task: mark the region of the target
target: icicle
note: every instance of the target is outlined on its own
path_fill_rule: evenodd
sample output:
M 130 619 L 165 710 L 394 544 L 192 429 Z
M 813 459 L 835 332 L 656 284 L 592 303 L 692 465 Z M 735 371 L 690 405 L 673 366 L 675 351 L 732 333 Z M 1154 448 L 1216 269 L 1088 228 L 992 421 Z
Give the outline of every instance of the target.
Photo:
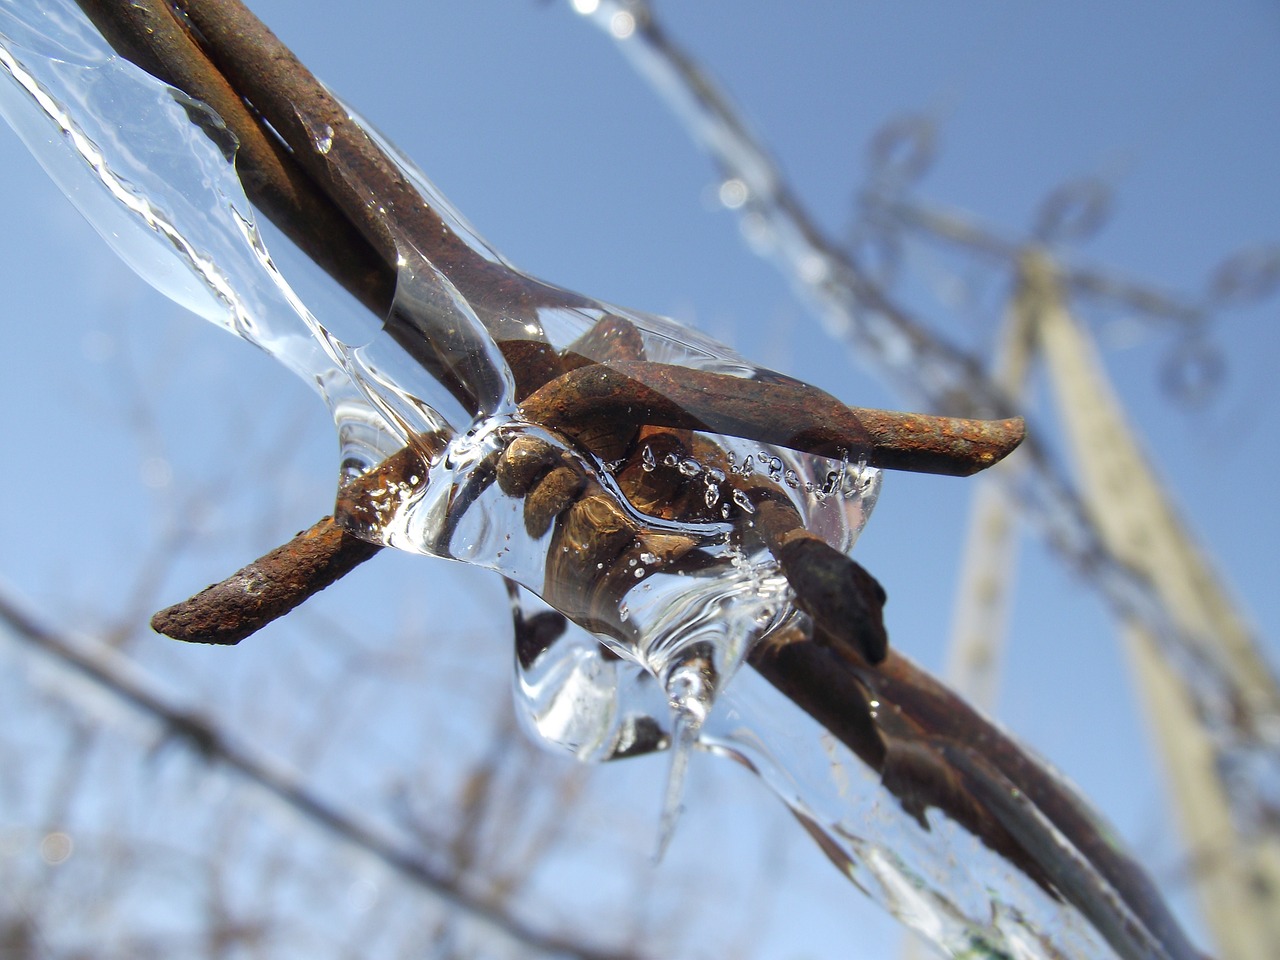
M 699 741 L 700 734 L 717 692 L 714 664 L 706 657 L 695 653 L 670 671 L 667 683 L 669 701 L 673 714 L 670 763 L 654 856 L 654 863 L 661 861 L 670 843 L 683 808 L 682 798 L 691 756 Z
M 689 711 L 677 709 L 673 725 L 670 762 L 652 863 L 656 865 L 662 861 L 673 837 L 679 819 L 684 810 L 683 795 L 691 754 L 698 741 L 701 722 Z

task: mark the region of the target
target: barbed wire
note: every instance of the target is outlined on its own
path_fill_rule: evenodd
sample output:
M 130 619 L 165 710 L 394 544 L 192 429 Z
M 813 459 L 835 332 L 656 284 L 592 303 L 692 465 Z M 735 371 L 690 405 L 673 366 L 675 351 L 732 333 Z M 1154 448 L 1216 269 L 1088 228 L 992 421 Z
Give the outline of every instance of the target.
M 751 247 L 771 259 L 815 311 L 828 335 L 846 345 L 854 359 L 904 396 L 933 410 L 979 417 L 1009 416 L 1019 410 L 988 376 L 984 362 L 930 329 L 884 291 L 841 245 L 826 235 L 806 209 L 767 149 L 709 73 L 671 38 L 647 0 L 571 0 L 573 8 L 602 29 L 682 124 L 688 135 L 708 152 L 722 183 L 721 200 L 737 214 Z M 1005 473 L 1011 496 L 1025 517 L 1062 561 L 1096 591 L 1116 614 L 1151 631 L 1175 666 L 1213 742 L 1221 771 L 1229 771 L 1234 812 L 1246 833 L 1278 830 L 1276 818 L 1256 816 L 1259 809 L 1271 809 L 1269 787 L 1280 751 L 1280 702 L 1248 695 L 1211 638 L 1179 626 L 1151 581 L 1110 549 L 1061 466 L 1048 455 L 1032 423 L 1023 450 L 1024 469 Z M 883 181 L 899 188 L 920 175 L 931 161 L 937 140 L 926 123 L 908 122 L 889 128 L 873 148 L 889 161 L 881 173 Z M 1036 232 L 1042 240 L 1084 235 L 1101 225 L 1107 206 L 1104 191 L 1093 189 L 1084 196 L 1064 195 L 1046 200 Z M 1199 330 L 1204 308 L 1161 297 L 1096 271 L 1081 270 L 1067 280 L 1082 292 L 1139 302 L 1149 312 L 1171 315 Z M 1238 293 L 1266 292 L 1280 285 L 1280 252 L 1264 251 L 1223 269 L 1211 288 L 1220 304 Z M 893 213 L 904 221 L 1008 258 L 1026 245 L 980 235 L 955 218 L 934 218 L 921 208 L 901 205 Z M 1191 340 L 1187 369 L 1176 367 L 1170 375 L 1194 391 L 1217 376 L 1213 361 Z

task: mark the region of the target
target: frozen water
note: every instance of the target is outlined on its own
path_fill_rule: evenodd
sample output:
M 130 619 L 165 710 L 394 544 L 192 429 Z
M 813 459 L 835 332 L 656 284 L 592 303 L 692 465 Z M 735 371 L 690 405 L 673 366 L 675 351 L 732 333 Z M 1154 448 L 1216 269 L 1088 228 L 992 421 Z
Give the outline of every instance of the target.
M 670 367 L 761 383 L 778 382 L 719 344 L 663 319 L 613 307 L 528 279 L 503 262 L 404 158 L 383 144 L 440 234 L 456 241 L 449 264 L 437 263 L 419 224 L 391 209 L 345 160 L 343 139 L 328 123 L 301 118 L 315 149 L 386 221 L 398 258 L 397 292 L 386 320 L 340 338 L 321 305 L 305 305 L 272 262 L 230 160 L 235 144 L 209 111 L 112 55 L 69 0 L 34 5 L 0 0 L 0 107 L 35 155 L 100 232 L 143 277 L 190 309 L 273 355 L 321 393 L 337 423 L 345 475 L 372 472 L 360 495 L 340 497 L 338 516 L 355 533 L 404 550 L 461 560 L 494 570 L 511 581 L 517 611 L 516 696 L 530 732 L 584 760 L 606 760 L 675 746 L 660 835 L 665 844 L 675 824 L 684 772 L 696 746 L 711 749 L 751 766 L 774 788 L 853 882 L 952 953 L 1019 956 L 1099 955 L 1106 950 L 1087 922 L 951 821 L 887 796 L 873 771 L 800 716 L 781 717 L 752 672 L 730 684 L 754 647 L 812 631 L 758 526 L 768 499 L 838 552 L 850 551 L 878 495 L 879 476 L 856 447 L 818 456 L 655 418 Z M 879 714 L 902 770 L 922 756 L 947 758 L 985 798 L 984 813 L 1057 852 L 1046 853 L 1079 888 L 1072 901 L 1095 906 L 1089 919 L 1108 941 L 1131 956 L 1182 956 L 1163 952 L 1068 841 L 969 746 L 918 744 L 887 695 Z M 611 378 L 654 397 L 643 424 L 594 404 L 580 417 L 569 402 L 597 380 Z M 770 185 L 744 176 L 753 196 Z
M 325 396 L 338 426 L 344 471 L 354 475 L 398 455 L 397 466 L 358 503 L 340 502 L 339 518 L 358 534 L 406 550 L 458 559 L 493 569 L 541 597 L 599 638 L 612 652 L 656 677 L 692 734 L 751 643 L 798 616 L 776 562 L 750 520 L 759 485 L 771 481 L 808 524 L 841 552 L 850 549 L 874 499 L 856 495 L 822 501 L 799 488 L 802 475 L 811 491 L 836 466 L 831 460 L 678 426 L 660 429 L 615 420 L 602 435 L 566 416 L 561 429 L 547 429 L 528 412 L 539 403 L 555 414 L 563 402 L 546 393 L 561 375 L 599 362 L 627 370 L 627 382 L 648 388 L 647 371 L 679 367 L 745 379 L 762 372 L 713 341 L 660 318 L 622 310 L 523 277 L 503 262 L 410 164 L 385 143 L 399 176 L 436 215 L 430 236 L 412 219 L 385 208 L 385 222 L 398 255 L 397 287 L 388 318 L 356 342 L 345 342 L 298 297 L 270 258 L 233 167 L 234 140 L 211 112 L 112 54 L 70 3 L 59 2 L 39 13 L 10 3 L 5 8 L 5 114 L 64 190 L 123 258 L 158 289 L 215 323 L 271 353 Z M 299 115 L 316 148 L 370 207 L 395 208 L 365 181 L 330 123 Z M 434 261 L 432 251 L 442 232 L 451 238 L 449 270 Z M 767 469 L 730 471 L 730 463 L 749 463 L 753 453 Z M 695 696 L 687 688 L 694 673 L 702 680 Z M 571 672 L 575 688 L 585 689 L 585 675 Z
M 585 15 L 610 36 L 612 17 L 624 10 L 655 29 L 635 31 L 619 49 L 711 157 L 724 184 L 735 184 L 730 208 L 738 211 L 741 231 L 755 252 L 774 261 L 816 308 L 828 333 L 851 348 L 851 357 L 893 381 L 901 394 L 928 408 L 952 409 L 957 397 L 964 397 L 971 416 L 1004 416 L 1009 404 L 973 364 L 899 308 L 858 262 L 821 235 L 738 110 L 693 59 L 685 56 L 655 21 L 645 0 L 598 0 Z M 1108 547 L 1074 488 L 1049 458 L 1029 445 L 1023 452 L 1027 470 L 1005 476 L 1006 491 L 1056 552 L 1104 596 L 1114 612 L 1149 629 L 1192 700 L 1202 729 L 1209 735 L 1218 767 L 1223 771 L 1233 818 L 1246 836 L 1259 834 L 1280 819 L 1276 784 L 1280 782 L 1280 713 L 1273 698 L 1251 696 L 1230 663 L 1229 648 L 1208 632 L 1177 622 L 1152 579 L 1119 558 Z M 892 250 L 879 256 L 892 272 Z

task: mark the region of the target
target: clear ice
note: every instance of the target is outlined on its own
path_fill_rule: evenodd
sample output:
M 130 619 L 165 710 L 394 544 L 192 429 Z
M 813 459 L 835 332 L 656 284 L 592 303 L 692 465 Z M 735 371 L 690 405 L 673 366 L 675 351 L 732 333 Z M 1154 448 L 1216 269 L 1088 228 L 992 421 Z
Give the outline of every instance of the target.
M 874 772 L 742 664 L 753 646 L 811 627 L 757 526 L 760 490 L 786 502 L 806 528 L 842 554 L 850 551 L 878 495 L 880 477 L 853 448 L 832 459 L 732 436 L 615 421 L 601 432 L 567 418 L 559 431 L 525 416 L 557 377 L 579 369 L 628 371 L 644 385 L 644 371 L 660 364 L 748 379 L 775 378 L 707 338 L 664 319 L 609 306 L 523 277 L 501 260 L 412 166 L 384 143 L 404 175 L 463 245 L 467 268 L 444 270 L 390 217 L 400 264 L 394 304 L 384 323 L 361 319 L 336 300 L 300 298 L 269 255 L 233 166 L 235 142 L 211 111 L 115 56 L 70 0 L 42 4 L 0 0 L 0 109 L 57 183 L 129 265 L 173 300 L 270 353 L 321 393 L 338 427 L 343 481 L 376 471 L 360 500 L 339 499 L 339 517 L 354 533 L 403 550 L 459 560 L 495 570 L 509 581 L 517 627 L 515 694 L 526 727 L 540 740 L 592 762 L 675 748 L 659 835 L 664 846 L 674 827 L 684 772 L 696 747 L 728 756 L 752 768 L 773 788 L 856 885 L 953 956 L 1107 956 L 1109 943 L 1125 956 L 1189 956 L 1158 941 L 1066 839 L 974 753 L 961 758 L 1008 808 L 1000 815 L 1051 845 L 1080 877 L 1076 903 L 1093 904 L 1087 921 L 937 811 L 910 811 L 881 788 Z M 313 147 L 328 158 L 340 155 L 333 128 L 316 124 Z M 909 757 L 913 746 L 904 727 L 900 752 Z

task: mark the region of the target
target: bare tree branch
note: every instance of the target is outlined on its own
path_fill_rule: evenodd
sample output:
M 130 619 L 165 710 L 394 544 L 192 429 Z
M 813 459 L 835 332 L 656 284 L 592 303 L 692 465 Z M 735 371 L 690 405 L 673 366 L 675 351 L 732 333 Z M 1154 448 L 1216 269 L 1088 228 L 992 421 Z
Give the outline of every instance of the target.
M 406 882 L 448 904 L 503 938 L 543 954 L 594 960 L 627 960 L 629 955 L 594 951 L 580 944 L 535 930 L 506 912 L 472 896 L 453 879 L 441 875 L 415 852 L 405 848 L 371 825 L 311 791 L 290 771 L 228 738 L 213 722 L 170 701 L 141 669 L 116 652 L 86 639 L 70 637 L 42 626 L 4 592 L 0 590 L 0 620 L 12 635 L 51 657 L 64 668 L 79 674 L 113 697 L 157 722 L 173 740 L 181 743 L 207 763 L 221 765 L 279 800 L 317 829 L 368 854 Z

